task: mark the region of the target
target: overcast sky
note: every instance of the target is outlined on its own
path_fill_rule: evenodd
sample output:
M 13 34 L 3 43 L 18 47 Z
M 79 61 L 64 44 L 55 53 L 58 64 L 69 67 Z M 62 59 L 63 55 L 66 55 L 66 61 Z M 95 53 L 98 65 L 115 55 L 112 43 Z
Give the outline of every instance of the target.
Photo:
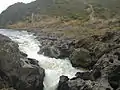
M 15 3 L 20 2 L 28 3 L 32 1 L 36 1 L 34 0 L 0 0 L 0 13 L 4 10 L 9 6 Z

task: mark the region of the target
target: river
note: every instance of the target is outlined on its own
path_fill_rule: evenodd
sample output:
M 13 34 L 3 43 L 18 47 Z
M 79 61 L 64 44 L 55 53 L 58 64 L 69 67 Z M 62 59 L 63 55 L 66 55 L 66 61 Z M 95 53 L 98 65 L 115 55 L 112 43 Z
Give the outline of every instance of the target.
M 28 56 L 28 58 L 32 58 L 38 60 L 41 67 L 45 69 L 44 87 L 44 90 L 56 90 L 59 80 L 59 78 L 61 75 L 65 75 L 69 77 L 70 78 L 72 78 L 75 74 L 77 72 L 82 72 L 82 70 L 73 68 L 69 60 L 67 59 L 60 59 L 50 58 L 43 55 L 41 55 L 37 53 L 40 50 L 39 45 L 40 47 L 40 42 L 35 38 L 37 37 L 33 35 L 35 34 L 25 31 L 12 30 L 8 29 L 0 29 L 0 34 L 2 34 L 9 37 L 10 38 L 17 43 L 18 43 L 20 51 L 21 51 L 27 54 Z

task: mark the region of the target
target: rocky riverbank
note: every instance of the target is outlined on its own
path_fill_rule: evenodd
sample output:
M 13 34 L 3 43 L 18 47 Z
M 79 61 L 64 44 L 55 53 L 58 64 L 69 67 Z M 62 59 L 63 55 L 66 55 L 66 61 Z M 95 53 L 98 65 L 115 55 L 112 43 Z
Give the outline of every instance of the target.
M 77 72 L 73 78 L 68 78 L 68 76 L 61 76 L 57 90 L 119 90 L 120 88 L 120 31 L 116 31 L 106 32 L 105 34 L 101 35 L 93 35 L 88 37 L 82 38 L 78 40 L 78 39 L 64 37 L 60 34 L 49 33 L 41 31 L 34 30 L 34 32 L 41 44 L 39 53 L 54 58 L 69 58 L 73 67 L 81 67 L 88 70 L 88 72 Z M 6 88 L 11 90 L 43 90 L 43 80 L 45 75 L 44 70 L 44 69 L 39 66 L 37 61 L 29 58 L 27 58 L 27 55 L 19 51 L 18 46 L 17 44 L 7 37 L 0 35 L 0 89 Z
M 36 34 L 38 37 L 38 39 L 41 43 L 41 49 L 39 53 L 42 53 L 47 56 L 54 58 L 69 58 L 69 59 L 74 67 L 82 67 L 91 71 L 87 72 L 81 73 L 80 72 L 76 73 L 76 77 L 70 78 L 69 78 L 66 76 L 61 76 L 60 79 L 59 83 L 58 90 L 119 90 L 120 86 L 120 73 L 119 75 L 120 69 L 120 45 L 120 31 L 110 31 L 112 32 L 107 32 L 103 35 L 95 35 L 83 38 L 83 39 L 76 40 L 72 38 L 62 38 L 61 39 L 62 35 L 59 35 L 42 32 L 40 33 L 36 33 Z
M 18 45 L 9 38 L 5 36 L 1 35 L 0 36 L 0 90 L 43 90 L 43 86 L 44 88 L 43 82 L 45 74 L 44 69 L 42 68 L 38 65 L 38 61 L 33 59 L 27 58 L 27 55 L 19 51 L 18 46 Z

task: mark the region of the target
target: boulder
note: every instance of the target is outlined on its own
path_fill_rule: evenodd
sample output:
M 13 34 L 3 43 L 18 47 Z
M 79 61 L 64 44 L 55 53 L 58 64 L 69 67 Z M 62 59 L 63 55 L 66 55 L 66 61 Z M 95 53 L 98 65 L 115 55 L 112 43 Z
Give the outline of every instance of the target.
M 67 76 L 60 76 L 60 78 L 59 85 L 57 90 L 69 90 L 69 87 L 67 83 L 69 79 Z
M 69 38 L 61 38 L 61 35 L 59 35 L 51 33 L 45 33 L 47 34 L 43 33 L 41 34 L 40 32 L 37 33 L 40 33 L 40 34 L 37 39 L 39 40 L 41 44 L 40 48 L 40 52 L 39 50 L 38 54 L 44 54 L 46 56 L 54 58 L 63 58 L 61 59 L 66 58 L 68 58 L 69 57 L 71 52 L 72 52 L 72 49 L 75 49 L 71 47 L 74 46 L 73 39 Z
M 101 81 L 100 79 L 98 82 L 97 81 L 85 80 L 79 78 L 76 78 L 76 79 L 70 79 L 66 81 L 66 80 L 62 80 L 62 81 L 65 81 L 62 84 L 60 84 L 61 82 L 59 82 L 59 84 L 57 90 L 114 90 L 110 86 L 106 84 L 106 81 Z M 61 79 L 63 79 L 63 78 L 66 79 L 62 76 L 63 78 L 60 78 L 60 81 L 61 81 Z
M 65 48 L 62 46 L 57 46 L 51 45 L 53 46 L 49 45 L 45 45 L 47 46 L 42 46 L 42 47 L 38 53 L 39 54 L 44 54 L 46 56 L 54 58 L 64 58 L 69 57 L 70 53 L 70 52 L 69 48 Z
M 75 52 L 74 50 L 70 57 L 70 60 L 73 66 L 76 67 L 82 67 L 87 68 L 91 66 L 94 61 L 94 60 L 90 54 L 91 53 L 87 50 L 83 48 L 78 48 L 80 49 L 75 49 Z
M 18 48 L 18 45 L 10 39 L 8 37 L 1 35 L 0 34 L 0 89 L 7 87 L 7 88 L 12 87 L 16 89 L 17 90 L 43 90 L 43 85 L 44 75 L 45 77 L 44 69 L 39 66 L 37 62 L 36 64 L 34 59 L 34 61 L 29 59 L 27 59 L 27 55 L 23 53 L 20 52 Z M 1 84 L 2 82 L 4 85 Z
M 114 89 L 114 90 L 118 89 L 119 90 L 120 86 L 120 66 L 119 66 L 115 68 L 115 70 L 108 75 L 108 79 L 110 84 Z
M 101 77 L 101 71 L 100 70 L 96 68 L 97 69 L 91 70 L 93 71 L 83 72 L 78 72 L 75 74 L 76 78 L 80 78 L 84 80 L 89 80 L 94 81 Z
M 47 46 L 42 47 L 40 51 L 41 52 L 37 52 L 40 54 L 44 54 L 46 56 L 54 58 L 58 58 L 60 56 L 60 52 L 56 47 L 47 45 Z
M 90 81 L 86 82 L 83 80 L 79 78 L 78 78 L 74 80 L 69 80 L 67 76 L 61 76 L 60 79 L 59 84 L 57 90 L 92 90 L 91 84 L 90 86 L 89 84 L 91 83 L 87 83 Z
M 80 78 L 84 80 L 91 80 L 91 72 L 78 72 L 74 75 L 78 78 Z

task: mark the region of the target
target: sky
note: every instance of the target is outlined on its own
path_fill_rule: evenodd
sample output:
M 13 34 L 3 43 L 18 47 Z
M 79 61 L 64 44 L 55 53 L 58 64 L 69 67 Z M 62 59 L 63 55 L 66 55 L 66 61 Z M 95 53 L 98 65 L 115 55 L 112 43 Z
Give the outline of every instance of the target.
M 3 10 L 7 9 L 7 7 L 15 3 L 20 2 L 28 3 L 36 0 L 0 0 L 0 14 Z

